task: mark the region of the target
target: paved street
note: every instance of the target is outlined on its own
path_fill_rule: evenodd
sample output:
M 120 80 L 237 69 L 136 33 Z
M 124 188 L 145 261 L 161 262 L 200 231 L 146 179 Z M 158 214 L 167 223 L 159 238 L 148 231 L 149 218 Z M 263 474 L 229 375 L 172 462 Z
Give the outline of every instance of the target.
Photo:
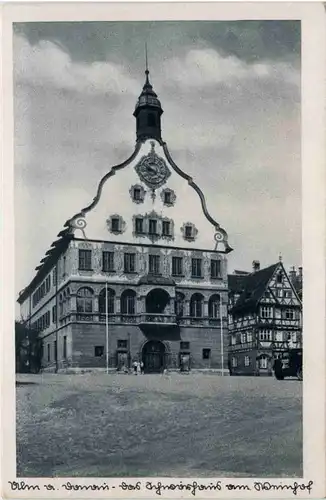
M 19 476 L 75 476 L 88 477 L 139 476 L 212 477 L 268 476 L 275 477 L 298 476 L 302 475 L 302 408 L 302 384 L 295 380 L 277 381 L 273 378 L 237 377 L 198 374 L 144 375 L 53 375 L 17 375 L 17 464 Z

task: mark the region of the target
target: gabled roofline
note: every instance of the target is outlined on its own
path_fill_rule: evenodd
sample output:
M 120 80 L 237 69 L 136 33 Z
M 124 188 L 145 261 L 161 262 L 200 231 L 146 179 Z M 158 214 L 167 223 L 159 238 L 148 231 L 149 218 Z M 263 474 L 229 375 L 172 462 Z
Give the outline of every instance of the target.
M 245 279 L 251 279 L 249 278 L 261 272 L 265 271 L 270 268 L 274 267 L 274 269 L 271 275 L 265 285 L 265 287 L 260 296 L 256 298 L 257 299 L 253 302 L 249 302 L 248 304 L 242 304 L 237 306 L 237 302 L 231 310 L 231 314 L 248 310 L 249 311 L 257 310 L 256 309 L 258 306 L 264 292 L 275 272 L 280 264 L 282 264 L 281 262 L 277 262 L 277 263 L 271 265 L 264 268 L 259 271 L 253 272 L 247 275 Z M 244 289 L 242 292 L 238 300 L 241 298 L 242 294 L 246 292 L 246 287 L 247 289 L 246 283 Z M 283 269 L 284 271 L 284 266 Z
M 197 184 L 193 181 L 192 177 L 187 174 L 178 167 L 174 162 L 169 152 L 166 142 L 162 143 L 163 150 L 171 166 L 175 171 L 179 175 L 186 180 L 191 187 L 195 190 L 199 197 L 201 202 L 203 212 L 206 218 L 214 227 L 217 230 L 223 235 L 224 239 L 225 249 L 225 253 L 229 253 L 234 249 L 229 246 L 228 241 L 228 236 L 226 232 L 219 224 L 210 214 L 208 211 L 205 197 L 202 191 Z
M 130 164 L 137 155 L 141 148 L 142 144 L 140 141 L 137 141 L 133 152 L 129 158 L 123 162 L 119 164 L 113 166 L 108 173 L 103 176 L 99 183 L 96 195 L 91 203 L 65 222 L 64 227 L 72 229 L 83 229 L 86 225 L 86 221 L 83 220 L 86 214 L 95 207 L 98 203 L 105 183 L 110 177 L 114 176 L 117 171 L 122 169 Z

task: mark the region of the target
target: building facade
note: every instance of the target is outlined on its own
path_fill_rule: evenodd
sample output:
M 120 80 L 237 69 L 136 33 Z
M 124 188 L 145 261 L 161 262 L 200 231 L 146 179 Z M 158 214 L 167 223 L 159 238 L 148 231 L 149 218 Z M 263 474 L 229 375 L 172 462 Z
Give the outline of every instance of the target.
M 273 364 L 275 357 L 289 348 L 302 348 L 302 304 L 299 296 L 281 261 L 262 270 L 258 261 L 253 261 L 253 273 L 236 272 L 228 277 L 229 289 L 229 331 L 228 364 L 231 375 L 272 375 Z
M 43 346 L 42 365 L 44 370 L 86 369 L 118 369 L 131 364 L 135 360 L 143 360 L 146 372 L 158 372 L 165 368 L 178 369 L 181 361 L 193 368 L 222 368 L 222 351 L 227 352 L 227 304 L 228 300 L 227 255 L 231 250 L 226 232 L 208 212 L 204 195 L 193 179 L 174 163 L 167 146 L 161 136 L 161 104 L 149 81 L 149 73 L 146 69 L 146 79 L 134 112 L 136 123 L 136 145 L 129 158 L 120 164 L 113 166 L 99 182 L 98 189 L 91 203 L 69 219 L 36 270 L 37 274 L 31 282 L 19 295 L 22 317 L 26 323 L 39 331 Z

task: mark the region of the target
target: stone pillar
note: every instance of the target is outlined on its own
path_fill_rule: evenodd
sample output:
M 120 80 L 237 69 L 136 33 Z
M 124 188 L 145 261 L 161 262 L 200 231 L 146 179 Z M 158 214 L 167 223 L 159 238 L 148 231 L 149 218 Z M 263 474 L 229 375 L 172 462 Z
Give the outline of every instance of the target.
M 145 312 L 145 296 L 138 296 L 137 299 L 137 313 L 139 313 L 141 314 Z
M 116 296 L 115 299 L 115 308 L 116 314 L 120 314 L 121 310 L 121 296 Z
M 175 298 L 173 297 L 174 298 L 170 298 L 170 301 L 168 307 L 166 309 L 166 313 L 169 314 L 174 315 L 175 313 Z
M 76 312 L 77 308 L 77 297 L 75 295 L 71 295 L 70 300 L 70 311 L 72 312 Z
M 208 301 L 206 300 L 204 300 L 203 307 L 203 317 L 208 317 Z
M 189 316 L 190 314 L 190 300 L 185 300 L 184 303 L 184 316 Z

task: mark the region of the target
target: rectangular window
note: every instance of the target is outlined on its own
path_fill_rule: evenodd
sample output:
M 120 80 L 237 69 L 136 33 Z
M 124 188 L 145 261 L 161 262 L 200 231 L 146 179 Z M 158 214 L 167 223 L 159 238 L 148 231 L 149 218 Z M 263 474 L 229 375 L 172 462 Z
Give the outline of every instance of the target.
M 152 274 L 156 274 L 156 275 L 160 274 L 160 256 L 158 255 L 149 255 L 149 273 Z
M 120 349 L 127 349 L 127 340 L 117 340 L 117 348 Z
M 246 333 L 242 333 L 241 336 L 241 342 L 242 344 L 246 343 Z
M 175 276 L 179 276 L 183 274 L 183 261 L 182 257 L 172 257 L 172 275 Z
M 250 343 L 252 342 L 252 332 L 248 331 L 247 334 L 247 342 Z
M 102 259 L 103 271 L 106 272 L 110 272 L 114 271 L 114 252 L 108 251 L 103 251 L 102 255 Z
M 55 339 L 54 344 L 54 360 L 57 361 L 57 342 Z
M 92 251 L 90 250 L 79 250 L 79 269 L 82 270 L 91 270 L 92 268 Z
M 192 277 L 201 277 L 202 275 L 202 260 L 198 258 L 193 258 L 192 261 Z
M 295 319 L 295 313 L 294 309 L 287 309 L 285 312 L 285 319 L 287 319 L 291 320 Z
M 275 338 L 276 342 L 283 342 L 283 332 L 277 331 L 276 334 Z
M 171 204 L 172 200 L 171 196 L 171 192 L 169 191 L 165 191 L 164 194 L 164 203 L 167 204 Z
M 171 235 L 171 231 L 170 226 L 171 226 L 170 221 L 163 221 L 162 226 L 162 235 L 165 236 L 169 236 Z
M 133 197 L 135 201 L 140 201 L 141 199 L 141 192 L 140 188 L 135 187 L 133 191 Z
M 231 345 L 235 345 L 236 343 L 236 337 L 237 336 L 233 335 L 231 337 Z
M 119 218 L 116 217 L 112 217 L 111 220 L 111 231 L 115 232 L 119 232 L 120 230 L 120 223 Z
M 135 220 L 135 232 L 138 234 L 143 234 L 144 232 L 143 223 L 143 219 L 138 217 Z
M 202 352 L 202 359 L 206 360 L 210 359 L 211 355 L 211 349 L 203 349 Z
M 185 228 L 185 238 L 187 239 L 191 239 L 193 237 L 192 226 L 188 225 L 186 225 Z
M 211 262 L 211 278 L 220 278 L 221 276 L 221 261 L 219 260 L 212 259 Z
M 63 358 L 66 359 L 67 359 L 67 336 L 64 336 L 63 339 Z
M 271 318 L 273 312 L 271 307 L 267 306 L 262 306 L 261 309 L 261 314 L 262 318 Z
M 272 341 L 272 332 L 273 331 L 264 329 L 259 332 L 259 339 L 262 341 Z
M 149 222 L 149 234 L 152 235 L 156 235 L 157 233 L 157 220 L 153 219 L 150 219 Z
M 237 359 L 236 357 L 232 357 L 231 363 L 233 368 L 237 367 L 238 364 Z
M 47 347 L 47 361 L 50 362 L 51 360 L 51 352 L 50 345 L 48 342 Z
M 95 346 L 94 349 L 94 355 L 95 357 L 99 357 L 103 356 L 104 352 L 104 346 Z
M 125 253 L 124 256 L 124 272 L 126 273 L 130 273 L 135 272 L 135 254 L 129 253 Z
M 285 290 L 284 293 L 284 297 L 287 298 L 292 298 L 292 291 L 290 290 Z
M 249 356 L 245 356 L 244 360 L 244 364 L 246 367 L 250 366 L 250 358 Z
M 53 286 L 56 286 L 57 282 L 56 275 L 56 268 L 54 268 L 52 272 L 52 280 Z
M 181 341 L 180 344 L 180 350 L 182 351 L 187 350 L 185 351 L 190 350 L 190 342 L 185 341 Z

